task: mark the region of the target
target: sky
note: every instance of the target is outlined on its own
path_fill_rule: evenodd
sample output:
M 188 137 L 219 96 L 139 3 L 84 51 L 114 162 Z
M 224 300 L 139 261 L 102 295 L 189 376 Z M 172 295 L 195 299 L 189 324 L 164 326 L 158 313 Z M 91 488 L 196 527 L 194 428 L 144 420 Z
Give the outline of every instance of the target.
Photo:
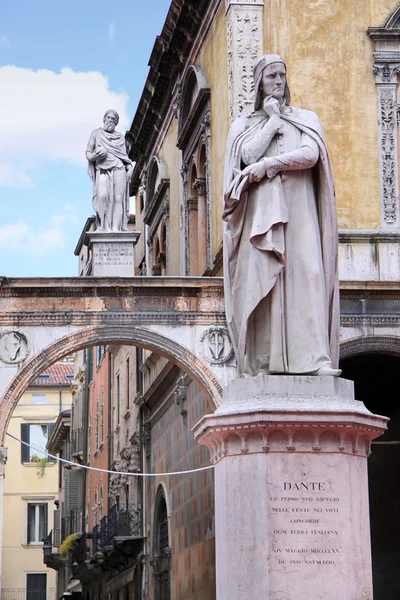
M 92 214 L 92 183 L 87 173 L 86 147 L 91 131 L 102 125 L 103 112 L 112 107 L 121 115 L 118 130 L 124 133 L 130 127 L 149 71 L 148 63 L 156 36 L 161 33 L 171 0 L 116 0 L 112 2 L 85 0 L 0 0 L 0 276 L 15 277 L 64 277 L 77 275 L 77 258 L 74 251 L 86 219 Z

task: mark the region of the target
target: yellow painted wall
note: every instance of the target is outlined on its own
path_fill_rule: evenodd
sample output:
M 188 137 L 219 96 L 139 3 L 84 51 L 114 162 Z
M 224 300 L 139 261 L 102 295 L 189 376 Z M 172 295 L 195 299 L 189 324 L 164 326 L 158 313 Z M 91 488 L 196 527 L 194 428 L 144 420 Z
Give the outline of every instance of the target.
M 264 51 L 281 53 L 287 61 L 289 83 L 293 105 L 314 110 L 319 116 L 325 129 L 326 139 L 332 161 L 338 208 L 339 228 L 379 228 L 380 219 L 379 166 L 377 116 L 377 98 L 374 75 L 372 71 L 374 44 L 366 34 L 367 27 L 382 25 L 399 4 L 396 0 L 344 0 L 336 3 L 331 0 L 309 0 L 300 4 L 291 0 L 273 0 L 267 2 L 264 11 Z
M 222 239 L 222 219 L 224 171 L 227 142 L 229 127 L 228 100 L 228 75 L 225 4 L 223 2 L 196 63 L 203 67 L 211 92 L 211 186 L 212 208 L 212 255 L 214 256 L 220 247 Z
M 26 573 L 47 573 L 47 588 L 55 588 L 56 582 L 56 572 L 44 566 L 42 545 L 26 545 L 26 534 L 27 502 L 48 502 L 48 531 L 52 529 L 54 501 L 58 496 L 58 471 L 56 463 L 50 463 L 46 466 L 44 476 L 38 477 L 38 468 L 36 464 L 25 465 L 21 463 L 21 444 L 7 436 L 8 458 L 5 470 L 3 516 L 3 544 L 1 588 L 26 588 Z M 59 413 L 59 393 L 58 388 L 32 388 L 27 390 L 20 400 L 12 416 L 8 430 L 13 435 L 20 438 L 21 428 L 21 423 L 44 423 L 55 422 Z M 71 396 L 68 389 L 62 389 L 62 410 L 69 408 L 71 404 Z M 46 394 L 46 404 L 32 404 L 32 392 Z

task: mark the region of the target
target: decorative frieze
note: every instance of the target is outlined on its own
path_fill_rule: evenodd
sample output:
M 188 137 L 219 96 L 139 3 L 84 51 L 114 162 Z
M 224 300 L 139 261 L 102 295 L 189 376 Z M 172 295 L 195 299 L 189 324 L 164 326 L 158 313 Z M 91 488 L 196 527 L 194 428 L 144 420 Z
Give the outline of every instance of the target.
M 228 78 L 229 110 L 230 122 L 242 115 L 248 114 L 253 109 L 254 93 L 253 67 L 255 60 L 263 53 L 263 0 L 227 0 L 226 7 L 227 42 L 228 50 Z

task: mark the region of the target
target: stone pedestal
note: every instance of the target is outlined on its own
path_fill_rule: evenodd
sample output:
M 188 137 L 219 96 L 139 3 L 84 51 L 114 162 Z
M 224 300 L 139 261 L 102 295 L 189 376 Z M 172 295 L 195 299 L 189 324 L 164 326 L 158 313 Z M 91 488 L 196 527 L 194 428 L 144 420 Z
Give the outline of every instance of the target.
M 372 600 L 367 464 L 371 440 L 383 433 L 388 419 L 371 414 L 361 402 L 354 400 L 353 382 L 331 377 L 260 376 L 232 381 L 226 388 L 224 401 L 215 414 L 204 417 L 195 427 L 195 435 L 198 441 L 208 446 L 215 466 L 217 600 Z
M 140 236 L 140 232 L 127 232 L 105 233 L 96 231 L 87 233 L 85 239 L 85 243 L 92 252 L 92 276 L 107 277 L 134 277 L 134 248 Z

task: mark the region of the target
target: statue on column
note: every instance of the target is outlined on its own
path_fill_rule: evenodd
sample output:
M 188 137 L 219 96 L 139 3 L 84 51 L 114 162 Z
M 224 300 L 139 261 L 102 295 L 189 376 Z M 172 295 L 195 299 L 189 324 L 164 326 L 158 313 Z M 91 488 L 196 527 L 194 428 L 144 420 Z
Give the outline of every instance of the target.
M 97 231 L 104 232 L 116 232 L 127 231 L 127 226 L 129 215 L 129 187 L 133 171 L 133 165 L 126 152 L 125 139 L 123 135 L 114 130 L 119 121 L 119 114 L 114 110 L 109 110 L 104 114 L 103 126 L 93 131 L 89 140 L 86 155 L 88 162 L 88 173 L 93 182 L 93 207 L 96 215 Z
M 263 373 L 286 375 L 340 375 L 338 368 L 339 328 L 338 243 L 336 208 L 331 168 L 320 121 L 314 112 L 292 107 L 286 77 L 286 64 L 280 55 L 264 55 L 254 65 L 255 93 L 254 113 L 239 118 L 233 123 L 229 134 L 225 178 L 224 211 L 224 277 L 227 320 L 238 363 L 240 376 L 253 376 Z

